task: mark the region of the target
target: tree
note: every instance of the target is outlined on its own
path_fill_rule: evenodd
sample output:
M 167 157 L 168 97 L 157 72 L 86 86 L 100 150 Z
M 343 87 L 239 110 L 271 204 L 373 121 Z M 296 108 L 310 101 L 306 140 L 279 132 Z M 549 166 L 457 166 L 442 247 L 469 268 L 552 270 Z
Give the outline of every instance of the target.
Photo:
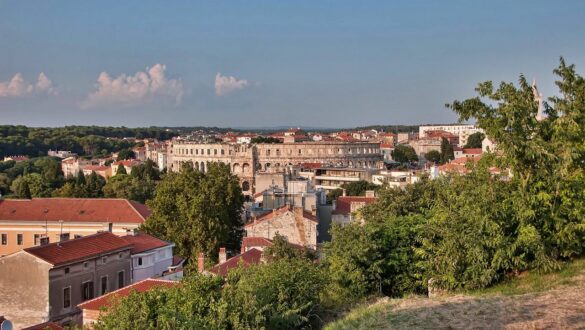
M 282 140 L 272 137 L 268 137 L 258 136 L 251 139 L 251 143 L 254 144 L 266 143 L 273 144 L 277 144 L 282 143 Z
M 118 152 L 118 155 L 117 160 L 124 160 L 133 159 L 135 158 L 135 154 L 133 150 L 129 148 L 125 149 L 123 149 Z
M 106 182 L 104 178 L 98 175 L 97 174 L 96 172 L 92 171 L 92 172 L 87 178 L 86 182 L 85 189 L 87 192 L 87 197 L 91 198 L 95 198 L 102 197 L 103 195 L 102 188 L 105 186 Z
M 112 198 L 121 198 L 136 201 L 143 203 L 154 197 L 156 186 L 156 182 L 147 177 L 146 179 L 141 180 L 141 179 L 124 174 L 118 174 L 118 175 L 111 177 L 103 187 L 103 193 L 105 197 Z
M 237 251 L 241 243 L 243 221 L 241 215 L 244 198 L 241 191 L 238 178 L 230 173 L 230 166 L 220 163 L 209 163 L 206 173 L 195 171 L 190 163 L 184 163 L 179 173 L 174 172 L 168 173 L 158 186 L 154 198 L 146 203 L 153 212 L 143 226 L 144 230 L 158 237 L 171 241 L 176 244 L 178 254 L 196 260 L 199 252 L 203 252 L 212 258 L 216 258 L 220 246 Z
M 11 190 L 20 198 L 43 197 L 48 197 L 52 194 L 50 188 L 48 184 L 40 174 L 36 173 L 31 173 L 22 176 L 13 181 L 11 186 Z
M 279 234 L 276 234 L 272 240 L 272 245 L 267 247 L 263 251 L 263 257 L 269 262 L 277 260 L 286 259 L 305 258 L 311 260 L 315 260 L 316 256 L 314 252 L 307 248 L 300 246 L 294 246 L 289 243 L 286 238 Z
M 464 148 L 482 148 L 482 143 L 486 135 L 481 132 L 477 132 L 472 134 L 468 136 L 467 142 Z
M 439 151 L 435 150 L 431 150 L 425 154 L 425 159 L 429 162 L 436 163 L 434 164 L 439 164 L 441 161 L 441 155 Z
M 418 157 L 413 147 L 409 145 L 399 144 L 398 144 L 392 152 L 391 154 L 394 161 L 401 163 L 407 163 L 411 162 L 418 161 Z
M 123 175 L 127 174 L 127 172 L 124 166 L 125 165 L 119 164 L 117 168 L 116 175 L 118 175 L 123 174 Z
M 374 184 L 364 180 L 359 181 L 347 183 L 342 184 L 341 187 L 346 190 L 346 194 L 349 196 L 364 196 L 367 190 L 377 190 L 380 186 Z
M 441 146 L 440 161 L 443 164 L 449 162 L 449 161 L 454 159 L 454 151 L 453 147 L 449 141 L 445 138 L 442 138 Z
M 326 199 L 328 204 L 330 204 L 334 201 L 337 200 L 338 197 L 343 195 L 343 190 L 338 188 L 338 189 L 331 190 L 327 192 Z

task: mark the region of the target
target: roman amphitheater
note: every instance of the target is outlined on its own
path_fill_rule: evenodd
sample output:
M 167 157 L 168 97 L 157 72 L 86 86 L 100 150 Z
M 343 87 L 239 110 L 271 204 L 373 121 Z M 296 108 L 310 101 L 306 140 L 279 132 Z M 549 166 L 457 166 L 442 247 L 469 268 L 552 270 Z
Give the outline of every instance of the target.
M 320 163 L 324 166 L 335 166 L 355 168 L 369 168 L 376 169 L 382 166 L 382 156 L 379 143 L 363 142 L 348 143 L 344 142 L 300 142 L 277 144 L 246 144 L 179 142 L 175 141 L 169 148 L 167 162 L 169 170 L 178 171 L 182 162 L 191 162 L 196 170 L 205 171 L 208 162 L 221 162 L 229 165 L 232 172 L 239 177 L 245 194 L 254 194 L 255 173 L 262 171 L 279 171 L 284 170 L 286 166 L 308 163 Z

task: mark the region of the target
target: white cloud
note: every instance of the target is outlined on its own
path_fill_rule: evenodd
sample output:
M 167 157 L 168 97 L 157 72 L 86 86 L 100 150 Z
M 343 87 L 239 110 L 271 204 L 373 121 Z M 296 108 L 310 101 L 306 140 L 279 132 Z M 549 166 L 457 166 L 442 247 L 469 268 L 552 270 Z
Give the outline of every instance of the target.
M 12 79 L 6 82 L 0 82 L 0 97 L 23 97 L 31 95 L 39 94 L 56 95 L 56 92 L 51 81 L 45 74 L 41 72 L 38 77 L 35 85 L 25 81 L 21 73 L 16 73 L 12 78 Z
M 217 73 L 215 77 L 215 92 L 217 96 L 223 96 L 231 93 L 235 91 L 243 89 L 249 86 L 251 84 L 246 80 L 240 80 L 232 76 L 222 76 L 221 73 Z
M 89 95 L 82 104 L 84 108 L 113 104 L 125 106 L 137 105 L 151 101 L 156 98 L 169 99 L 173 99 L 176 104 L 180 104 L 184 93 L 182 82 L 176 79 L 167 79 L 165 75 L 166 66 L 162 64 L 156 64 L 151 68 L 146 68 L 146 72 L 139 72 L 130 76 L 123 74 L 113 80 L 107 72 L 101 72 L 98 78 L 96 86 L 97 90 Z

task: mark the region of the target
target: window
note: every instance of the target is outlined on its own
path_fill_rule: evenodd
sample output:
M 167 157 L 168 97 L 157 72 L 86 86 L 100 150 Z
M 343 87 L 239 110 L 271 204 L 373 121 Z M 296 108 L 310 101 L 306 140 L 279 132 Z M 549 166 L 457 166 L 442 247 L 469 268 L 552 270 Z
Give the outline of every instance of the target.
M 17 245 L 23 245 L 23 234 L 17 234 Z
M 101 284 L 100 295 L 104 295 L 108 290 L 108 277 L 106 276 L 102 276 L 101 279 Z
M 37 245 L 39 245 L 40 241 L 40 234 L 34 234 L 34 243 L 35 247 Z
M 102 264 L 106 264 L 107 260 L 107 257 L 103 257 L 102 260 Z
M 2 233 L 1 236 L 1 244 L 3 245 L 7 245 L 7 235 L 6 233 Z
M 122 259 L 123 257 L 123 253 L 119 253 L 119 259 Z
M 124 283 L 124 271 L 120 271 L 119 273 L 118 271 L 118 289 L 123 288 L 125 286 Z
M 81 236 L 83 235 L 76 234 L 74 236 L 75 239 L 83 237 Z
M 83 264 L 84 268 L 86 268 L 88 267 L 88 262 L 84 262 L 84 266 Z
M 67 267 L 64 269 L 64 273 L 67 274 L 71 273 L 70 272 L 70 268 L 68 267 Z
M 138 266 L 141 266 L 143 263 L 142 257 L 139 257 L 137 263 L 138 261 Z
M 85 300 L 93 299 L 94 293 L 94 288 L 92 280 L 87 282 L 84 282 L 82 285 L 82 301 L 87 301 Z
M 67 287 L 63 289 L 63 308 L 69 308 L 71 305 L 71 287 Z

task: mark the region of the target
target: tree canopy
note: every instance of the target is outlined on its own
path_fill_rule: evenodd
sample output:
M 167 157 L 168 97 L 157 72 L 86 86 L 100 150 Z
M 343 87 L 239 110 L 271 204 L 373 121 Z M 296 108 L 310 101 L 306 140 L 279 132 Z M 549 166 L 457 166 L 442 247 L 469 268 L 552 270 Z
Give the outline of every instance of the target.
M 392 152 L 391 154 L 394 161 L 401 163 L 406 163 L 418 161 L 418 157 L 413 147 L 409 145 L 402 144 L 398 144 Z

